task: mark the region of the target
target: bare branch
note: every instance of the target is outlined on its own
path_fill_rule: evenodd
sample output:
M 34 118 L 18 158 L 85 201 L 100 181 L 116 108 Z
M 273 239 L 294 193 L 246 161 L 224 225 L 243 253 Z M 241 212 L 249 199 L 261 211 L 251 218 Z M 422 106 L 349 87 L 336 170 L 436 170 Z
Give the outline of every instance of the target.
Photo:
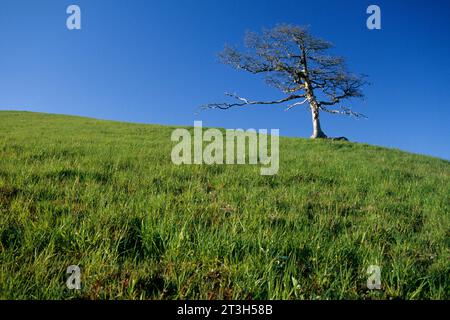
M 318 108 L 323 111 L 328 113 L 345 115 L 352 116 L 356 118 L 363 118 L 368 119 L 366 118 L 368 117 L 363 114 L 356 112 L 353 111 L 349 108 L 342 106 L 341 105 L 340 110 L 336 109 L 328 109 L 321 106 Z
M 286 94 L 291 94 L 305 89 L 305 85 L 301 81 L 299 77 L 294 75 L 278 72 L 266 75 L 265 79 L 267 84 L 273 87 L 278 89 Z
M 267 105 L 280 104 L 289 101 L 305 97 L 304 93 L 303 95 L 291 95 L 285 98 L 277 100 L 271 101 L 252 101 L 245 98 L 239 97 L 238 95 L 229 93 L 225 93 L 226 95 L 235 98 L 241 102 L 235 103 L 217 103 L 207 104 L 200 107 L 203 109 L 229 109 L 233 107 L 239 107 L 249 105 Z
M 302 105 L 306 103 L 307 101 L 308 103 L 308 99 L 306 97 L 303 101 L 297 102 L 288 106 L 285 110 L 286 111 L 287 111 L 299 105 Z

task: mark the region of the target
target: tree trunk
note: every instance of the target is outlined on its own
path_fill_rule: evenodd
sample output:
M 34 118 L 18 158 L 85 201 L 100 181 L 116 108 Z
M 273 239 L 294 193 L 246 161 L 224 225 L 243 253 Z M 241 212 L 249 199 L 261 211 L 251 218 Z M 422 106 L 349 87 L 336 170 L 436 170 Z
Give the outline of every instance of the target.
M 304 86 L 305 84 L 306 97 L 310 105 L 311 110 L 312 114 L 313 129 L 313 133 L 310 139 L 324 138 L 326 139 L 327 137 L 321 128 L 319 116 L 319 106 L 315 96 L 314 93 L 313 89 L 309 80 L 309 78 L 308 77 L 305 81 Z M 306 66 L 305 67 L 305 73 L 308 74 Z M 303 59 L 306 59 L 305 55 Z
M 323 138 L 327 138 L 327 137 L 321 128 L 319 116 L 319 110 L 317 106 L 316 106 L 314 102 L 311 106 L 312 115 L 313 129 L 313 133 L 311 137 L 312 139 Z

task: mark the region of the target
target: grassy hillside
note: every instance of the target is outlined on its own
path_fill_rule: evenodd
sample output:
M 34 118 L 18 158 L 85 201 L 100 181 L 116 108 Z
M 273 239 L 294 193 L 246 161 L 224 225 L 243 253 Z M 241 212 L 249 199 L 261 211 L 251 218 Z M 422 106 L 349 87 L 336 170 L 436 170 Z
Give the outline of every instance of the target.
M 4 111 L 0 113 L 0 298 L 24 299 L 58 298 L 117 299 L 343 299 L 377 299 L 398 298 L 409 299 L 450 299 L 450 163 L 443 160 L 365 145 L 342 142 L 282 138 L 280 142 L 280 170 L 277 176 L 261 176 L 257 166 L 174 166 L 170 160 L 172 127 L 113 122 L 66 116 Z M 82 274 L 82 291 L 71 291 L 66 288 L 66 267 L 79 264 Z M 366 270 L 371 265 L 380 265 L 382 290 L 368 291 Z

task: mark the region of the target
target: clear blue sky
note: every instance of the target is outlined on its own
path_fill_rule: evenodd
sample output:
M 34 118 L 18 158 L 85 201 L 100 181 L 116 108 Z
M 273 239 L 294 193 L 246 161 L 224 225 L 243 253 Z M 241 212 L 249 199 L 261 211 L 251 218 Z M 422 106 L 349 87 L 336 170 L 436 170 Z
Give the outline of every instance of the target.
M 280 128 L 280 135 L 308 137 L 311 133 L 310 113 L 303 107 L 287 112 L 280 107 L 266 106 L 227 111 L 213 110 L 196 114 L 197 106 L 210 102 L 221 102 L 225 91 L 237 92 L 245 97 L 263 99 L 280 98 L 280 93 L 266 86 L 262 80 L 218 63 L 216 56 L 225 43 L 240 44 L 246 30 L 258 30 L 280 23 L 309 25 L 313 34 L 334 42 L 337 53 L 346 56 L 352 71 L 368 74 L 372 85 L 366 89 L 366 100 L 352 103 L 355 109 L 369 116 L 369 120 L 356 120 L 340 116 L 324 115 L 322 125 L 328 136 L 345 136 L 355 141 L 391 147 L 450 159 L 450 0 L 390 1 L 275 0 L 271 1 L 237 0 L 146 1 L 130 0 L 105 1 L 97 0 L 1 0 L 0 8 L 0 110 L 14 109 L 78 115 L 135 122 L 180 125 L 193 125 L 193 120 L 203 120 L 204 125 L 231 128 Z M 82 31 L 69 31 L 66 27 L 66 7 L 71 4 L 80 5 L 82 12 Z M 371 4 L 380 5 L 382 12 L 382 31 L 371 31 L 366 28 L 366 7 Z

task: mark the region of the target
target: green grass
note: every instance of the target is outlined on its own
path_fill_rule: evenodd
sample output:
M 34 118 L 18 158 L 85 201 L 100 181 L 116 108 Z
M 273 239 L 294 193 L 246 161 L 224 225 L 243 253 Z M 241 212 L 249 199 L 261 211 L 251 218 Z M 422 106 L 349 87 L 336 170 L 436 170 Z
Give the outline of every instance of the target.
M 124 123 L 58 115 L 0 111 L 0 299 L 391 299 L 450 299 L 450 198 L 450 165 L 448 161 L 367 145 L 342 142 L 280 138 L 280 170 L 277 176 L 261 176 L 258 167 L 249 165 L 175 166 L 170 160 L 172 127 Z M 75 291 L 66 288 L 66 267 L 79 264 L 82 274 L 82 290 Z M 368 291 L 366 270 L 371 265 L 380 265 L 382 290 Z

